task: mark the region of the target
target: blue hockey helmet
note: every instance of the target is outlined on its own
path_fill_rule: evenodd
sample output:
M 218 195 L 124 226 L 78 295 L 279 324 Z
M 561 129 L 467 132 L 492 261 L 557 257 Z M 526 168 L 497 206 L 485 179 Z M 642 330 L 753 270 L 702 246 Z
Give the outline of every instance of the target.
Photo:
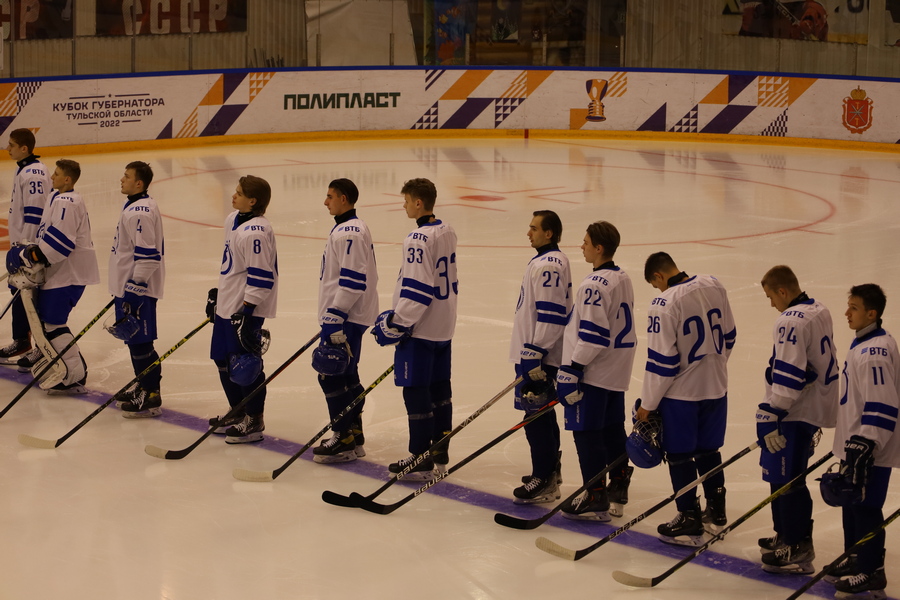
M 647 421 L 636 420 L 632 432 L 628 437 L 626 443 L 626 450 L 630 461 L 639 468 L 651 468 L 657 466 L 663 461 L 664 455 L 661 445 L 662 429 L 662 419 L 657 411 L 651 411 Z
M 838 507 L 842 507 L 849 506 L 861 503 L 865 498 L 865 488 L 862 486 L 854 485 L 850 477 L 841 468 L 834 472 L 833 469 L 838 464 L 836 463 L 829 467 L 828 471 L 821 476 L 818 480 L 820 483 L 820 491 L 823 499 L 829 506 Z
M 232 382 L 243 387 L 250 386 L 255 382 L 262 371 L 263 362 L 260 356 L 252 353 L 246 353 L 244 354 L 234 354 L 230 355 L 228 368 L 229 378 Z
M 315 348 L 312 354 L 312 366 L 314 370 L 322 375 L 329 376 L 335 376 L 344 374 L 347 370 L 349 366 L 351 356 L 349 351 L 349 347 L 346 343 L 342 345 L 322 344 Z
M 140 323 L 136 317 L 129 313 L 124 315 L 121 319 L 116 320 L 114 315 L 110 315 L 103 324 L 104 329 L 117 339 L 124 341 L 128 341 L 137 334 L 140 329 Z

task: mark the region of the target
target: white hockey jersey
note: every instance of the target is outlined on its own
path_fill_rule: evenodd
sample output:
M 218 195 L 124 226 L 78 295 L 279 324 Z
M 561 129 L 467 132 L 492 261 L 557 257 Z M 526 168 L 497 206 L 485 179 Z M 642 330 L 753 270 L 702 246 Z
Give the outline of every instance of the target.
M 788 411 L 785 421 L 802 421 L 820 427 L 834 427 L 839 393 L 839 368 L 834 347 L 832 318 L 828 309 L 813 299 L 808 299 L 788 308 L 780 314 L 774 325 L 773 336 L 773 352 L 766 378 L 765 401 L 774 407 Z
M 706 275 L 696 275 L 670 287 L 652 300 L 648 315 L 648 357 L 642 389 L 642 406 L 648 410 L 655 410 L 663 397 L 691 401 L 721 398 L 727 393 L 727 361 L 736 340 L 736 329 L 725 289 L 716 278 Z
M 900 436 L 896 432 L 900 403 L 900 354 L 895 340 L 885 329 L 876 329 L 870 333 L 854 340 L 850 347 L 843 369 L 843 394 L 839 402 L 833 450 L 835 456 L 844 459 L 844 444 L 852 435 L 858 435 L 875 442 L 874 462 L 875 466 L 900 468 Z
M 45 289 L 54 289 L 69 286 L 78 286 L 98 284 L 100 280 L 98 263 L 92 241 L 89 217 L 81 195 L 75 190 L 63 193 L 54 191 L 46 207 L 36 236 L 38 245 L 50 264 L 46 271 L 46 281 L 41 287 Z
M 320 322 L 327 309 L 335 308 L 348 315 L 345 321 L 361 325 L 372 326 L 378 314 L 378 276 L 372 239 L 367 225 L 356 216 L 352 217 L 334 226 L 327 240 L 321 263 L 318 309 L 318 315 Z
M 563 352 L 563 364 L 579 363 L 585 366 L 583 382 L 609 391 L 628 391 L 636 349 L 636 334 L 633 317 L 634 296 L 632 283 L 628 275 L 617 266 L 595 270 L 584 279 L 574 295 L 574 306 L 565 333 Z
M 409 234 L 404 241 L 400 272 L 397 281 L 393 298 L 394 323 L 413 328 L 412 337 L 433 341 L 449 341 L 454 334 L 457 314 L 458 284 L 456 255 L 457 237 L 453 227 L 439 220 L 421 225 Z
M 17 163 L 18 169 L 13 182 L 8 221 L 8 230 L 10 243 L 29 241 L 34 242 L 37 236 L 37 232 L 49 197 L 52 192 L 52 183 L 46 166 L 35 155 L 31 156 Z
M 163 228 L 161 216 L 156 201 L 145 192 L 135 197 L 129 197 L 120 215 L 109 259 L 108 286 L 110 294 L 119 298 L 123 297 L 125 284 L 129 280 L 147 284 L 147 296 L 158 299 L 163 297 L 163 291 L 165 275 L 165 261 Z
M 571 287 L 571 276 L 568 258 L 555 244 L 543 246 L 529 262 L 524 275 L 515 314 L 510 346 L 510 361 L 518 364 L 524 344 L 532 344 L 547 351 L 543 361 L 547 365 L 558 367 L 561 363 L 563 335 L 568 315 L 572 308 Z
M 225 245 L 218 286 L 218 295 L 216 307 L 216 315 L 227 320 L 235 313 L 240 312 L 245 301 L 256 306 L 253 316 L 271 318 L 276 317 L 278 280 L 278 273 L 275 234 L 269 221 L 263 216 L 255 216 L 241 222 L 238 211 L 234 210 L 225 220 Z

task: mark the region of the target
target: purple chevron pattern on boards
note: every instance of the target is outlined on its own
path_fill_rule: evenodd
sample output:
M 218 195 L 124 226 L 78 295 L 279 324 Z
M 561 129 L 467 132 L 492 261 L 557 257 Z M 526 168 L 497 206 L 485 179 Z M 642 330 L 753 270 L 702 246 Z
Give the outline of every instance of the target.
M 483 113 L 485 109 L 493 104 L 495 100 L 494 98 L 470 98 L 465 100 L 461 107 L 450 116 L 440 128 L 443 129 L 466 129 L 477 117 Z
M 743 121 L 756 107 L 743 105 L 727 105 L 722 108 L 709 122 L 700 129 L 700 133 L 711 133 L 722 134 L 731 133 L 735 127 Z
M 637 131 L 654 131 L 661 132 L 666 131 L 666 104 L 663 104 L 660 108 L 655 111 L 644 123 L 637 128 Z

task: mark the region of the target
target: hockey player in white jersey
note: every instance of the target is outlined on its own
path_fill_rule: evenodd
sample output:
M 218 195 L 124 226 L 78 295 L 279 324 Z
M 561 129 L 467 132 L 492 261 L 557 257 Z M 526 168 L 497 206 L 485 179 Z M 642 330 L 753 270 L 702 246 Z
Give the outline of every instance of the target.
M 835 503 L 831 497 L 824 498 L 832 505 L 841 504 L 844 533 L 844 547 L 848 548 L 884 522 L 883 508 L 888 490 L 892 469 L 900 467 L 900 437 L 897 433 L 897 423 L 900 412 L 900 351 L 894 338 L 882 327 L 882 318 L 886 304 L 885 294 L 877 284 L 864 284 L 851 287 L 846 314 L 849 328 L 855 331 L 855 338 L 848 351 L 843 370 L 843 393 L 839 402 L 833 452 L 841 461 L 840 479 L 848 485 L 840 491 L 850 491 L 851 499 L 845 496 Z M 835 582 L 836 598 L 865 598 L 874 600 L 886 598 L 885 550 L 886 532 L 882 528 L 866 543 L 860 546 L 857 554 L 837 566 L 835 575 L 843 577 Z M 827 490 L 823 480 L 823 496 Z
M 765 376 L 765 395 L 756 412 L 757 433 L 761 449 L 760 460 L 763 480 L 769 483 L 772 493 L 806 471 L 815 437 L 822 427 L 834 427 L 839 389 L 839 369 L 834 348 L 832 316 L 825 306 L 803 292 L 795 274 L 788 266 L 780 265 L 770 269 L 761 280 L 762 289 L 774 308 L 780 312 L 773 329 L 773 350 Z M 759 539 L 764 570 L 776 573 L 813 573 L 812 560 L 815 556 L 812 537 L 812 499 L 804 478 L 771 504 L 775 535 Z M 725 526 L 725 519 L 713 525 Z
M 407 217 L 415 220 L 418 227 L 407 236 L 403 245 L 400 271 L 396 285 L 391 309 L 380 314 L 372 331 L 379 346 L 396 345 L 394 377 L 396 385 L 402 387 L 409 423 L 410 439 L 408 448 L 412 455 L 388 466 L 391 473 L 398 473 L 452 429 L 451 342 L 456 326 L 458 285 L 456 254 L 457 236 L 452 227 L 435 216 L 433 210 L 437 194 L 434 184 L 426 178 L 406 181 L 401 190 Z M 448 462 L 448 449 L 444 447 L 437 450 L 405 477 L 411 480 L 431 480 L 434 469 L 444 471 Z
M 538 252 L 529 262 L 524 275 L 515 314 L 510 347 L 510 361 L 515 363 L 515 374 L 525 380 L 515 388 L 515 407 L 532 415 L 556 397 L 554 384 L 562 355 L 562 342 L 566 321 L 572 305 L 571 292 L 571 277 L 568 258 L 559 248 L 562 232 L 562 224 L 557 214 L 549 210 L 534 211 L 527 234 L 532 247 Z M 530 448 L 532 471 L 530 475 L 523 478 L 523 485 L 512 490 L 516 504 L 530 504 L 550 502 L 559 498 L 560 460 L 560 433 L 556 412 L 552 411 L 525 425 L 524 429 Z
M 581 283 L 574 295 L 572 312 L 565 330 L 562 361 L 557 378 L 557 391 L 560 399 L 565 405 L 565 427 L 573 433 L 584 485 L 626 452 L 625 411 L 625 392 L 629 387 L 636 348 L 636 335 L 633 316 L 634 293 L 631 278 L 613 261 L 621 239 L 617 228 L 609 222 L 599 221 L 588 226 L 582 245 L 583 257 L 594 269 Z M 622 506 L 628 502 L 627 493 L 632 470 L 626 461 L 610 472 L 610 484 L 608 489 L 605 477 L 596 482 L 571 504 L 562 509 L 564 517 L 577 520 L 610 521 L 610 511 L 616 516 L 622 516 Z
M 100 283 L 98 264 L 92 241 L 89 217 L 82 196 L 73 189 L 81 174 L 80 165 L 75 161 L 63 159 L 57 162 L 51 180 L 55 189 L 45 208 L 37 234 L 36 244 L 11 248 L 7 256 L 7 268 L 10 273 L 27 272 L 35 273 L 38 277 L 28 276 L 33 280 L 43 279 L 43 283 L 33 290 L 35 313 L 26 305 L 33 336 L 44 338 L 47 342 L 42 349 L 38 343 L 41 356 L 29 355 L 18 360 L 20 372 L 30 370 L 41 357 L 50 361 L 75 338 L 67 325 L 68 316 L 83 294 L 86 285 Z M 76 344 L 61 359 L 63 376 L 60 382 L 47 390 L 51 394 L 84 394 L 87 374 L 87 367 Z
M 268 332 L 262 329 L 265 319 L 275 317 L 277 305 L 278 273 L 275 235 L 271 224 L 264 215 L 271 199 L 271 189 L 267 181 L 255 176 L 242 176 L 232 197 L 233 212 L 226 217 L 224 227 L 225 241 L 218 286 L 208 292 L 206 315 L 214 321 L 210 356 L 218 368 L 221 383 L 230 406 L 234 407 L 265 381 L 262 356 L 268 346 Z M 214 433 L 226 435 L 226 444 L 257 442 L 263 439 L 266 391 L 264 387 L 240 412 L 228 418 L 217 417 L 210 420 L 210 425 L 215 427 Z
M 736 328 L 725 289 L 716 278 L 706 275 L 689 276 L 678 268 L 670 256 L 663 251 L 649 256 L 645 263 L 644 278 L 661 293 L 652 300 L 648 313 L 647 341 L 648 355 L 637 418 L 646 422 L 650 411 L 659 411 L 663 426 L 662 448 L 666 455 L 673 489 L 680 490 L 699 476 L 721 464 L 720 448 L 724 442 L 727 412 L 727 361 L 736 340 Z M 667 543 L 697 545 L 703 542 L 704 525 L 696 492 L 692 490 L 676 499 L 678 513 L 673 520 L 658 527 L 661 540 Z M 712 522 L 725 520 L 725 475 L 720 472 L 703 482 L 707 520 Z
M 123 340 L 128 348 L 135 376 L 138 375 L 160 358 L 153 345 L 157 335 L 157 301 L 162 298 L 165 276 L 165 263 L 163 225 L 158 205 L 148 192 L 153 176 L 152 168 L 146 162 L 134 161 L 127 164 L 121 182 L 121 191 L 127 198 L 120 215 L 109 259 L 108 289 L 115 298 L 115 312 L 112 325 L 106 328 L 116 337 Z M 162 401 L 160 393 L 161 366 L 157 366 L 140 380 L 123 398 L 120 406 L 126 418 L 154 417 L 160 415 Z
M 11 245 L 17 244 L 22 245 L 35 241 L 45 206 L 52 191 L 50 172 L 34 153 L 36 142 L 34 134 L 29 129 L 16 129 L 10 133 L 7 150 L 11 158 L 16 161 L 17 169 L 13 181 L 8 221 L 9 240 Z M 12 341 L 9 345 L 0 348 L 0 364 L 15 364 L 20 356 L 32 349 L 29 325 L 21 297 L 16 296 L 11 305 Z M 10 292 L 15 295 L 19 290 L 10 284 Z
M 324 203 L 335 222 L 323 252 L 320 276 L 318 314 L 321 330 L 320 346 L 313 354 L 313 367 L 319 372 L 318 381 L 324 393 L 330 416 L 332 420 L 363 392 L 358 371 L 363 334 L 373 324 L 378 312 L 377 272 L 371 235 L 365 222 L 357 216 L 356 205 L 359 195 L 357 187 L 351 180 L 343 178 L 332 181 L 329 185 Z M 354 411 L 334 424 L 332 437 L 313 449 L 315 462 L 327 464 L 352 461 L 365 455 L 361 415 L 363 406 L 361 402 Z

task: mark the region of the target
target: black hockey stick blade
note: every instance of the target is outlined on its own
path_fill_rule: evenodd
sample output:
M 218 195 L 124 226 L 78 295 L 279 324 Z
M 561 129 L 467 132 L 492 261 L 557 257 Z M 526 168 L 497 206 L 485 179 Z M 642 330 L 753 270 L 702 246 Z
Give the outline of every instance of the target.
M 553 410 L 559 400 L 554 400 L 535 413 L 530 415 L 451 467 L 445 472 L 439 474 L 433 479 L 399 501 L 388 505 L 377 503 L 367 497 L 351 494 L 351 498 L 359 497 L 359 507 L 369 512 L 380 514 L 389 514 L 423 493 L 451 474 L 455 472 L 529 423 Z
M 176 344 L 143 370 L 78 424 L 57 440 L 48 440 L 24 434 L 18 435 L 18 441 L 24 445 L 37 448 L 53 449 L 58 447 L 126 392 L 131 386 L 138 382 L 188 340 L 211 321 L 206 319 L 186 335 Z
M 283 363 L 256 388 L 236 405 L 230 409 L 222 419 L 229 418 L 237 414 L 248 402 L 259 394 L 267 385 L 271 381 L 282 372 L 319 339 L 318 332 L 305 344 Z M 219 425 L 212 425 L 204 434 L 188 447 L 178 450 L 167 450 L 151 444 L 146 445 L 144 449 L 145 453 L 156 458 L 171 460 L 178 460 L 187 456 L 212 434 Z
M 558 504 L 552 509 L 540 517 L 533 519 L 523 519 L 501 513 L 495 513 L 494 519 L 497 524 L 508 527 L 523 530 L 529 530 L 534 529 L 548 520 L 559 511 L 570 505 L 572 501 L 593 485 L 598 481 L 605 477 L 608 472 L 627 460 L 627 453 L 621 455 L 596 475 L 588 482 L 580 487 L 568 497 Z
M 402 470 L 394 475 L 384 484 L 366 497 L 354 492 L 349 496 L 344 496 L 328 491 L 324 492 L 322 497 L 324 502 L 345 507 L 359 507 L 361 499 L 373 500 L 391 486 L 414 470 L 421 462 L 430 457 L 440 448 L 448 443 L 450 439 L 482 414 L 517 385 L 524 380 L 518 376 L 513 382 L 509 384 L 473 413 L 424 452 L 418 455 Z
M 803 479 L 827 461 L 833 457 L 833 452 L 828 452 L 821 458 L 787 483 L 767 497 L 740 517 L 721 530 L 675 565 L 656 577 L 649 578 L 637 576 L 621 571 L 614 571 L 612 575 L 617 582 L 633 587 L 654 587 L 685 565 L 710 548 L 712 544 L 722 539 L 729 533 L 773 501 L 791 489 L 795 483 Z
M 256 471 L 239 468 L 235 468 L 232 473 L 234 478 L 242 481 L 259 482 L 272 481 L 280 475 L 330 429 L 350 412 L 382 381 L 394 370 L 393 363 L 371 384 L 339 413 L 308 442 L 281 466 L 273 471 Z
M 721 471 L 758 447 L 759 442 L 755 441 L 737 453 L 727 460 L 661 501 L 643 513 L 634 518 L 603 538 L 588 547 L 577 551 L 562 546 L 544 537 L 540 537 L 534 542 L 538 548 L 548 553 L 561 558 L 574 561 L 579 560 L 623 533 L 635 525 L 664 507 L 682 495 L 702 484 L 705 480 Z
M 849 548 L 811 578 L 800 588 L 791 594 L 786 600 L 795 600 L 816 583 L 830 573 L 843 561 L 851 555 L 856 553 L 859 547 L 865 544 L 900 516 L 900 507 L 890 515 L 876 528 L 865 535 L 857 541 Z

